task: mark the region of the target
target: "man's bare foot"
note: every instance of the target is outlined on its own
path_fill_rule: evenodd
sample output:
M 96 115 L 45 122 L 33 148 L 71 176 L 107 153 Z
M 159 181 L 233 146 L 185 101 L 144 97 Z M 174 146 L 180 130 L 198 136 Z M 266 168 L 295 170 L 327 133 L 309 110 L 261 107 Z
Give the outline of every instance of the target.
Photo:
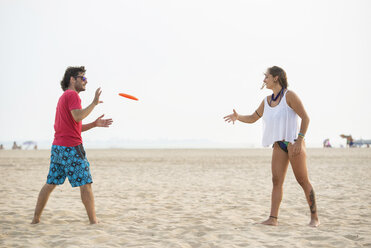
M 40 219 L 36 219 L 34 218 L 31 223 L 32 224 L 38 224 L 40 221 Z
M 275 218 L 271 216 L 267 219 L 267 220 L 261 223 L 261 224 L 265 225 L 269 225 L 276 226 L 278 225 L 278 221 L 277 218 Z
M 318 227 L 320 225 L 320 221 L 317 219 L 311 219 L 310 223 L 309 224 L 310 227 Z

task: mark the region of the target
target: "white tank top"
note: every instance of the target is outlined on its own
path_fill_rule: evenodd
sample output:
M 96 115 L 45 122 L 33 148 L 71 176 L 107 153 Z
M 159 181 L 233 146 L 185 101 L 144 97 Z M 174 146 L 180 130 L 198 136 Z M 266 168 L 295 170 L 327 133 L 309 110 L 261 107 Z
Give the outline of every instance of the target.
M 286 91 L 280 102 L 277 106 L 273 107 L 269 106 L 267 99 L 268 97 L 265 98 L 264 103 L 263 124 L 263 138 L 262 143 L 264 147 L 272 145 L 275 141 L 287 141 L 294 144 L 294 140 L 297 139 L 298 131 L 298 116 L 292 108 L 287 105 L 286 98 Z

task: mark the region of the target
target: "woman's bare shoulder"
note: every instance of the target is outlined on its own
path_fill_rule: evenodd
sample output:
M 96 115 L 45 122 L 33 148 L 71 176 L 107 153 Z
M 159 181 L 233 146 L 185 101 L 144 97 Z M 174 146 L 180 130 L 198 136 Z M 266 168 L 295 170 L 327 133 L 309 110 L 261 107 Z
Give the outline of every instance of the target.
M 296 95 L 294 91 L 290 90 L 287 89 L 287 90 L 286 94 L 289 95 Z
M 287 90 L 286 95 L 287 98 L 290 99 L 298 98 L 297 94 L 293 91 L 291 90 Z

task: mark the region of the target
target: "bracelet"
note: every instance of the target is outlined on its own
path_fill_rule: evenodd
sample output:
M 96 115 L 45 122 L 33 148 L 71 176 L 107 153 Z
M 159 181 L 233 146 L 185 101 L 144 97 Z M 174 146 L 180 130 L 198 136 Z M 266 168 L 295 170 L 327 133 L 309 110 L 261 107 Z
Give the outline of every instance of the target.
M 304 134 L 299 132 L 298 135 L 299 136 L 303 138 L 306 136 Z

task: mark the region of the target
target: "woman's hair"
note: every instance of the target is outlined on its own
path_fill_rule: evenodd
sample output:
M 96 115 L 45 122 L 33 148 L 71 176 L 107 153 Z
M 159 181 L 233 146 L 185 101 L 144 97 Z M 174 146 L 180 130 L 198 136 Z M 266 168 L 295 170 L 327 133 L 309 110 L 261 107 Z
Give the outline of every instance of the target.
M 83 65 L 79 67 L 68 67 L 65 72 L 63 79 L 60 84 L 61 84 L 62 90 L 64 91 L 68 89 L 70 82 L 70 78 L 73 77 L 77 77 L 80 72 L 85 73 L 86 71 Z
M 270 74 L 274 77 L 278 76 L 278 81 L 282 87 L 283 88 L 287 88 L 288 86 L 287 78 L 286 73 L 282 68 L 275 66 L 268 68 L 268 73 Z

